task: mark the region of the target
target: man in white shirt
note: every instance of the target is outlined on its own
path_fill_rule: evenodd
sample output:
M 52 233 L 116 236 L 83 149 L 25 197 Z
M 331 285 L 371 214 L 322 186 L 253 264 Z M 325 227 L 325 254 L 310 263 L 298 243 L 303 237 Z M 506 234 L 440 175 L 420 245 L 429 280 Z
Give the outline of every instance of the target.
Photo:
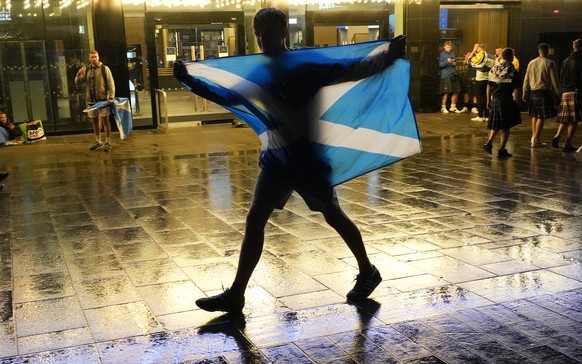
M 546 43 L 540 43 L 538 47 L 539 56 L 533 60 L 529 62 L 524 78 L 522 92 L 522 100 L 528 104 L 528 112 L 532 119 L 532 128 L 531 147 L 541 147 L 546 145 L 540 141 L 545 119 L 557 116 L 556 104 L 560 97 L 557 73 L 555 62 L 548 58 L 550 46 Z

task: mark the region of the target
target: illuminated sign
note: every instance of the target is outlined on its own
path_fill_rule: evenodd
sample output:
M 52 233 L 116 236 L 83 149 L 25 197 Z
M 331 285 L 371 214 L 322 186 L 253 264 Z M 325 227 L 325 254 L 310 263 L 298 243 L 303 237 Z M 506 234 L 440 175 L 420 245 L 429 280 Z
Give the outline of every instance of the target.
M 11 21 L 11 11 L 9 10 L 5 10 L 5 8 L 2 8 L 2 10 L 0 10 L 0 21 Z

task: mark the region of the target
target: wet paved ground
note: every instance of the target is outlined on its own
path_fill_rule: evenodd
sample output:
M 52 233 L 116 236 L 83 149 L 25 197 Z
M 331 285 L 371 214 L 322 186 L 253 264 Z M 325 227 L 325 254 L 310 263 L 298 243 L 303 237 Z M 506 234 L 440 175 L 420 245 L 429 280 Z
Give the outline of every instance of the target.
M 49 137 L 46 142 L 0 149 L 0 168 L 11 172 L 0 195 L 0 363 L 515 363 L 582 363 L 582 163 L 554 148 L 529 149 L 529 122 L 515 128 L 508 149 L 516 156 L 503 161 L 482 152 L 486 127 L 462 115 L 419 114 L 424 153 L 342 185 L 337 192 L 346 211 L 361 227 L 371 258 L 385 279 L 369 300 L 355 306 L 344 302 L 356 274 L 355 261 L 336 234 L 298 198 L 292 198 L 285 210 L 275 213 L 268 226 L 265 252 L 248 290 L 244 319 L 233 320 L 197 309 L 194 299 L 218 292 L 232 281 L 244 222 L 257 172 L 258 140 L 250 129 L 216 125 L 187 128 L 171 128 L 167 134 L 137 130 L 125 141 L 115 140 L 113 152 L 88 152 L 91 135 Z M 543 139 L 549 142 L 556 125 L 547 123 Z

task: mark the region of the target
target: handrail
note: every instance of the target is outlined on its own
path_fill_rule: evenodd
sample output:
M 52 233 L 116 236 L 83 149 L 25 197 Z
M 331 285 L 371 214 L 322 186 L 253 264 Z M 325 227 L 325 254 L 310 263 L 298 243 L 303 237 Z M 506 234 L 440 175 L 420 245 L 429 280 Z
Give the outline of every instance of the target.
M 155 89 L 155 99 L 157 112 L 156 115 L 156 122 L 158 129 L 164 132 L 168 130 L 169 126 L 169 122 L 167 102 L 167 93 L 164 91 L 159 89 Z

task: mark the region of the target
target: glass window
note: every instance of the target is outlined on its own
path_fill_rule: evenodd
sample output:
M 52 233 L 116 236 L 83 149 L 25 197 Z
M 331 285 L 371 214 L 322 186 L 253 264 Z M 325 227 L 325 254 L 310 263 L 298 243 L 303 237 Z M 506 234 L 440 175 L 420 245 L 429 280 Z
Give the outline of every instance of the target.
M 87 5 L 83 6 L 80 2 L 34 1 L 3 1 L 0 17 L 0 100 L 11 118 L 16 122 L 42 119 L 46 132 L 90 130 L 90 125 L 81 114 L 84 105 L 79 92 L 74 85 L 74 77 L 78 69 L 82 64 L 88 49 L 88 42 Z

